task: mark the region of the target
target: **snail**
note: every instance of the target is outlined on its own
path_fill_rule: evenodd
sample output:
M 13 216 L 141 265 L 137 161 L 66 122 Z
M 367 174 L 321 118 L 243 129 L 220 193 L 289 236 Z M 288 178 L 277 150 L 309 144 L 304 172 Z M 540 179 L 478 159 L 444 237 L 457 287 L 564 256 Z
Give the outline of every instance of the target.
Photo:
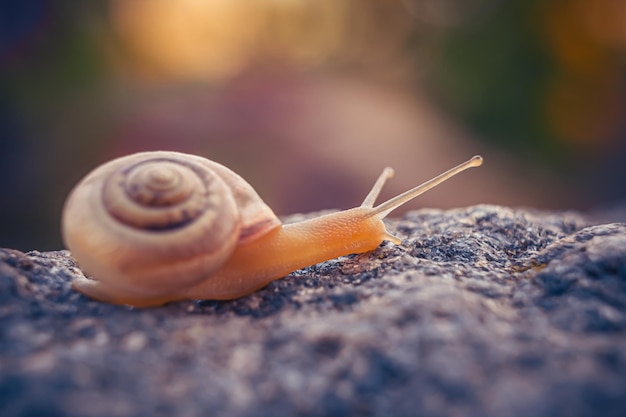
M 477 156 L 414 188 L 375 206 L 375 202 L 384 184 L 393 174 L 392 168 L 385 168 L 360 206 L 295 223 L 283 224 L 247 182 L 225 166 L 198 156 L 166 151 L 139 153 L 115 159 L 93 170 L 74 187 L 65 203 L 62 219 L 63 240 L 81 267 L 91 278 L 82 277 L 73 281 L 73 287 L 85 295 L 105 302 L 143 307 L 154 306 L 185 299 L 233 299 L 247 295 L 300 268 L 349 254 L 371 251 L 386 240 L 400 245 L 401 240 L 387 231 L 382 220 L 393 210 L 465 169 L 482 165 L 482 158 Z

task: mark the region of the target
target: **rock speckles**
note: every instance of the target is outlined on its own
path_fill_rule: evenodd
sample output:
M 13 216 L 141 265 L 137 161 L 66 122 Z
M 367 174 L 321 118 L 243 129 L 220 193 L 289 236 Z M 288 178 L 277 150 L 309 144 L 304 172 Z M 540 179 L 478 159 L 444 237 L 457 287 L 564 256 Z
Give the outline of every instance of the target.
M 386 243 L 372 253 L 341 258 L 300 270 L 248 297 L 228 302 L 200 301 L 174 303 L 161 308 L 139 309 L 104 304 L 86 298 L 71 289 L 71 278 L 81 273 L 67 251 L 41 253 L 0 250 L 0 416 L 52 416 L 118 417 L 135 416 L 499 416 L 626 416 L 626 224 L 605 224 L 575 213 L 547 213 L 490 206 L 479 206 L 450 211 L 420 210 L 388 223 L 390 230 L 404 238 L 402 246 Z

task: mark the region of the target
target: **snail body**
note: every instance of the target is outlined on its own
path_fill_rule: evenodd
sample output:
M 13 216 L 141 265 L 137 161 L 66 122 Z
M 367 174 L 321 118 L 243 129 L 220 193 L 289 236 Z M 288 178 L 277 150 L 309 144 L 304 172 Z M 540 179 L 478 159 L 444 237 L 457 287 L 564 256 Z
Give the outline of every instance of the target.
M 382 219 L 396 208 L 461 171 L 482 164 L 482 158 L 477 156 L 423 184 L 374 207 L 374 203 L 386 180 L 394 174 L 390 167 L 384 170 L 361 206 L 295 223 L 283 224 L 246 181 L 224 166 L 201 157 L 174 152 L 157 151 L 139 153 L 110 161 L 91 172 L 72 190 L 65 204 L 62 221 L 63 239 L 82 269 L 94 279 L 82 278 L 74 280 L 73 287 L 87 296 L 110 303 L 147 307 L 185 299 L 233 299 L 247 295 L 298 269 L 347 254 L 371 251 L 387 240 L 398 244 L 402 241 L 387 231 Z

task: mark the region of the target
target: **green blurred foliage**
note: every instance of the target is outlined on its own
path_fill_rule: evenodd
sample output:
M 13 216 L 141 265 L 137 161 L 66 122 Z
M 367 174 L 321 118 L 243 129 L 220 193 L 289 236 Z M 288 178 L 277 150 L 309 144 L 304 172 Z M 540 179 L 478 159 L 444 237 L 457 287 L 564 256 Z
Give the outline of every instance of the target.
M 508 151 L 579 173 L 581 162 L 590 163 L 592 168 L 602 170 L 607 158 L 611 160 L 615 152 L 623 154 L 625 148 L 626 114 L 626 3 L 613 0 L 586 1 L 578 0 L 512 0 L 492 2 L 478 16 L 451 27 L 443 37 L 441 52 L 432 76 L 434 88 L 444 106 L 483 139 Z M 586 175 L 594 174 L 583 169 Z
M 549 77 L 550 69 L 549 59 L 538 33 L 536 12 L 532 0 L 512 0 L 500 4 L 486 16 L 482 16 L 479 22 L 473 21 L 466 25 L 461 25 L 448 33 L 434 77 L 437 91 L 441 94 L 443 102 L 467 125 L 473 127 L 485 140 L 502 147 L 512 147 L 519 150 L 551 156 L 555 149 L 542 110 L 544 89 Z

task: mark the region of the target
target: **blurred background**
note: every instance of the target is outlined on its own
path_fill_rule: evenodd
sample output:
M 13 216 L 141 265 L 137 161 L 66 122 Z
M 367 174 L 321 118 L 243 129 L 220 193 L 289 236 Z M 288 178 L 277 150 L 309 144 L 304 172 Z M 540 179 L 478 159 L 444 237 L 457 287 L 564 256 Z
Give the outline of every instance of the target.
M 479 153 L 486 157 L 483 167 L 465 173 L 421 197 L 405 209 L 424 207 L 445 208 L 483 203 L 550 208 L 596 209 L 623 204 L 626 172 L 626 3 L 622 0 L 248 0 L 118 0 L 79 2 L 60 0 L 0 0 L 0 247 L 44 250 L 61 248 L 59 220 L 63 202 L 71 187 L 92 168 L 116 156 L 143 150 L 167 149 L 194 153 L 221 162 L 246 178 L 279 215 L 358 205 L 383 167 L 392 166 L 397 170 L 382 197 L 401 192 Z

